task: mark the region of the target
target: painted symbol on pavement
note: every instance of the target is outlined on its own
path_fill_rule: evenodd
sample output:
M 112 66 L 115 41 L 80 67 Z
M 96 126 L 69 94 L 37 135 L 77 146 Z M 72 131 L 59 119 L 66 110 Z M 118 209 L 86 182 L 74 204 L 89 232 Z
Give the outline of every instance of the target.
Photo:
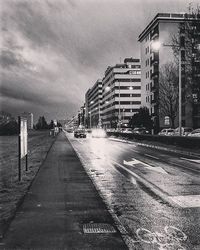
M 124 160 L 123 163 L 125 165 L 129 166 L 133 166 L 133 167 L 137 164 L 141 164 L 145 166 L 145 168 L 150 170 L 158 172 L 164 174 L 169 174 L 161 167 L 154 167 L 146 163 L 133 158 L 132 157 L 132 161 L 128 161 Z
M 139 240 L 134 242 L 142 242 L 148 244 L 150 244 L 157 247 L 156 249 L 163 250 L 167 250 L 171 249 L 172 250 L 176 249 L 181 250 L 186 250 L 186 248 L 182 245 L 187 239 L 187 235 L 179 229 L 173 226 L 165 226 L 164 229 L 164 233 L 154 232 L 152 232 L 147 229 L 143 228 L 139 228 L 136 230 L 136 234 L 138 239 Z

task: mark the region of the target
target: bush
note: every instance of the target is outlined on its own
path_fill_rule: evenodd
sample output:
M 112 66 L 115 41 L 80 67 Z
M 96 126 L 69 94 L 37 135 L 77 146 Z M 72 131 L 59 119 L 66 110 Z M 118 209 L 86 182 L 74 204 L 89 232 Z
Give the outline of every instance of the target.
M 0 127 L 0 135 L 14 135 L 18 134 L 18 123 L 15 121 L 11 121 L 5 124 L 1 124 Z

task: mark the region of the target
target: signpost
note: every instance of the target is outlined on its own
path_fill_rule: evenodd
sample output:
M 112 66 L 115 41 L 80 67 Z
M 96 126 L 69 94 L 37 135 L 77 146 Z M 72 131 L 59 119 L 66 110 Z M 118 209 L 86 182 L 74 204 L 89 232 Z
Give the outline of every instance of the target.
M 21 159 L 26 158 L 26 171 L 28 171 L 28 141 L 27 124 L 27 119 L 19 116 L 18 119 L 19 132 L 18 143 L 19 152 L 18 157 L 18 180 L 21 181 Z

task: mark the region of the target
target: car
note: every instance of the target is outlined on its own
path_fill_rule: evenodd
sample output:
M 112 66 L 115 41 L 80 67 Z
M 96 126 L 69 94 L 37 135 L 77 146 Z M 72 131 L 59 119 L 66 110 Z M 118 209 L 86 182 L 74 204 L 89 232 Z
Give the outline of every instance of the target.
M 190 127 L 181 127 L 181 134 L 182 136 L 186 136 L 190 133 L 191 133 L 193 129 Z M 180 128 L 178 127 L 174 130 L 174 134 L 172 135 L 176 136 L 179 136 L 180 134 Z
M 74 137 L 79 138 L 86 138 L 86 133 L 85 129 L 78 129 L 74 131 Z
M 150 134 L 150 131 L 147 129 L 143 127 L 141 128 L 135 128 L 133 129 L 133 133 L 138 134 Z
M 131 133 L 132 134 L 133 133 L 132 128 L 124 128 L 123 130 L 122 128 L 122 133 Z
M 198 128 L 189 133 L 188 134 L 187 136 L 192 137 L 200 137 L 200 128 Z
M 150 131 L 147 129 L 143 127 L 144 128 L 134 128 L 133 131 L 134 134 L 142 134 L 140 135 L 145 134 L 150 134 Z
M 168 136 L 172 136 L 174 133 L 174 129 L 169 128 L 167 129 L 163 129 L 157 134 L 159 135 Z
M 73 133 L 74 132 L 73 128 L 68 128 L 66 131 L 69 133 Z
M 92 137 L 95 138 L 105 138 L 107 135 L 104 129 L 100 128 L 95 128 L 97 129 L 92 129 Z

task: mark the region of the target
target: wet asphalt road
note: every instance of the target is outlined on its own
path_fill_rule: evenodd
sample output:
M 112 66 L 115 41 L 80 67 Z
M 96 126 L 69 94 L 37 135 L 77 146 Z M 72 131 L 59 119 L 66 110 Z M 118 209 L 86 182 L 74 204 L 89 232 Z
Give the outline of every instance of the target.
M 89 136 L 85 139 L 78 139 L 73 137 L 73 134 L 66 134 L 72 144 L 78 155 L 102 196 L 106 204 L 119 221 L 121 225 L 126 232 L 125 240 L 130 249 L 171 249 L 175 250 L 181 249 L 196 250 L 200 248 L 200 158 L 196 157 L 186 156 L 179 154 L 141 146 L 133 143 L 129 144 L 110 138 L 93 138 Z

